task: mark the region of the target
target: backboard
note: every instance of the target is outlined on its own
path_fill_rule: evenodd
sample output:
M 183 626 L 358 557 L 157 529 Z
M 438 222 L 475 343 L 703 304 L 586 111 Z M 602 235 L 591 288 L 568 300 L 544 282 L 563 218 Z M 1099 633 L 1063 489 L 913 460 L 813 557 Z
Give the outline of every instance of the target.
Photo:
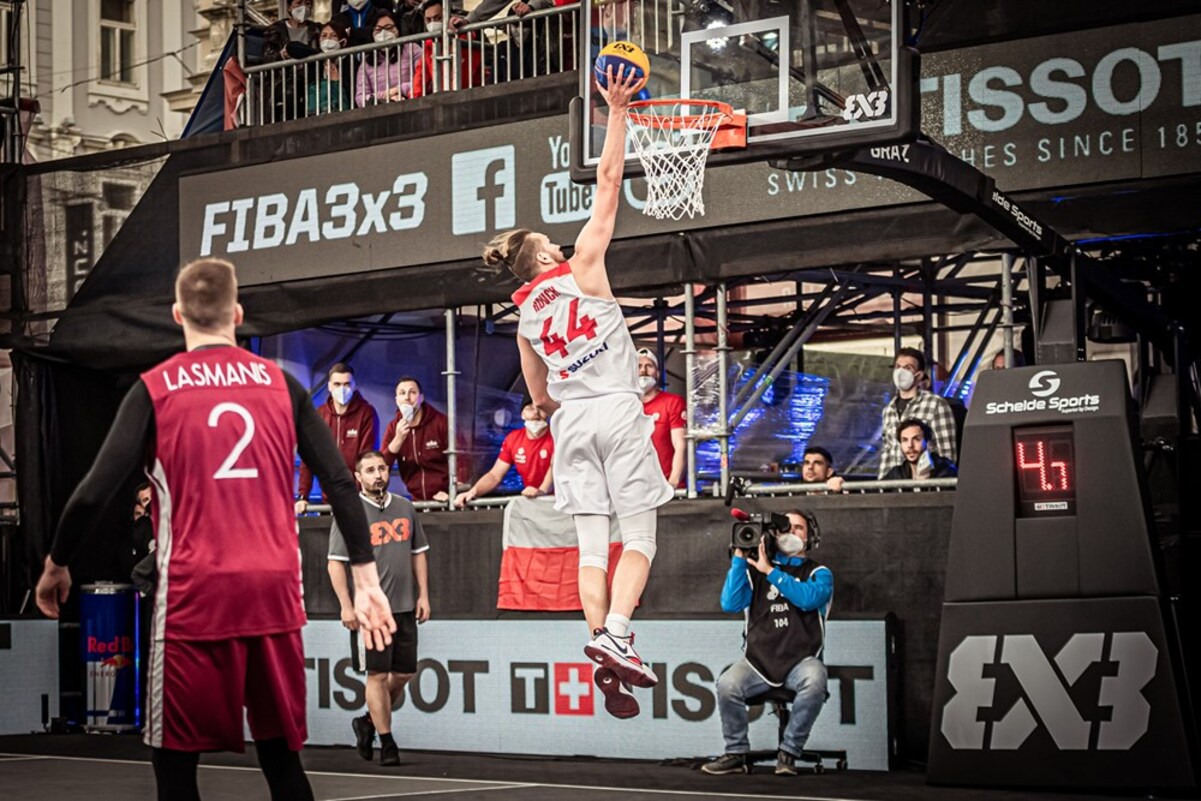
M 583 0 L 584 35 L 580 44 L 580 96 L 572 103 L 572 178 L 578 181 L 593 181 L 604 139 L 608 111 L 594 84 L 591 66 L 603 45 L 627 38 L 642 47 L 650 59 L 651 75 L 646 88 L 651 98 L 687 98 L 722 101 L 747 115 L 747 148 L 714 152 L 708 160 L 710 165 L 843 151 L 913 139 L 918 132 L 917 54 L 902 45 L 904 0 Z M 628 156 L 628 174 L 642 174 L 636 158 Z

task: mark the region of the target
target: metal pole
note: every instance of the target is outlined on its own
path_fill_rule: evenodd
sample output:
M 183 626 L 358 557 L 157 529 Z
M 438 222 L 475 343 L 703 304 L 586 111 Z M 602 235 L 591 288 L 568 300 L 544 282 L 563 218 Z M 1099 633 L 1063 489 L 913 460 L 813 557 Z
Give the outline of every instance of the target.
M 448 499 L 445 506 L 449 510 L 454 510 L 454 500 L 457 490 L 457 429 L 456 378 L 458 374 L 455 358 L 456 336 L 456 311 L 452 307 L 444 311 L 446 328 L 446 369 L 444 373 L 446 377 L 447 399 L 446 403 L 448 422 L 448 446 L 446 453 L 448 460 Z
M 686 412 L 686 485 L 688 498 L 696 498 L 696 442 L 695 419 L 695 316 L 694 285 L 687 282 L 684 286 L 685 294 L 684 300 L 685 322 L 685 390 Z
M 246 4 L 247 0 L 239 0 L 237 10 L 236 25 L 237 29 L 236 33 L 237 39 L 237 55 L 239 67 L 245 70 L 246 66 L 245 40 L 246 22 L 247 17 L 246 8 Z
M 724 282 L 716 285 L 716 317 L 718 364 L 718 399 L 719 427 L 717 433 L 719 440 L 720 466 L 720 492 L 724 497 L 729 483 L 729 445 L 730 431 L 728 413 L 728 339 L 726 286 Z
M 1004 352 L 1004 364 L 1006 369 L 1012 368 L 1014 361 L 1014 346 L 1013 329 L 1014 325 L 1013 310 L 1013 269 L 1015 258 L 1012 253 L 1004 253 L 1002 257 L 1001 309 L 1002 317 Z

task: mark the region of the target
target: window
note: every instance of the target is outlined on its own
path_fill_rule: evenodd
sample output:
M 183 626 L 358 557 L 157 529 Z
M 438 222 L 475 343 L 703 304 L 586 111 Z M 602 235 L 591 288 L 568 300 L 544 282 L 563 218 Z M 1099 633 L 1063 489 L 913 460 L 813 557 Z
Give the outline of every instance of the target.
M 133 64 L 135 53 L 135 37 L 136 29 L 134 0 L 100 0 L 100 78 L 105 81 L 128 84 L 134 84 Z

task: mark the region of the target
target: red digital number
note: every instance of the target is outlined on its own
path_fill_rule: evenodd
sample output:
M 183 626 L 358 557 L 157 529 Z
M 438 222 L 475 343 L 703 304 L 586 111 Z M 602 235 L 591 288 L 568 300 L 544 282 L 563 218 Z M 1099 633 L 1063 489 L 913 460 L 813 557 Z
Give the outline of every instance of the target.
M 587 315 L 579 316 L 579 298 L 574 298 L 569 305 L 566 338 L 551 331 L 553 318 L 547 318 L 544 323 L 540 339 L 543 344 L 544 350 L 549 356 L 557 353 L 562 357 L 566 357 L 568 353 L 567 344 L 581 337 L 591 340 L 596 336 L 597 322 Z
M 1038 486 L 1042 491 L 1068 490 L 1069 486 L 1066 461 L 1048 461 L 1045 443 L 1041 440 L 1034 442 L 1037 456 L 1036 461 L 1027 461 L 1025 443 L 1017 442 L 1017 456 L 1018 468 L 1022 470 L 1038 470 Z

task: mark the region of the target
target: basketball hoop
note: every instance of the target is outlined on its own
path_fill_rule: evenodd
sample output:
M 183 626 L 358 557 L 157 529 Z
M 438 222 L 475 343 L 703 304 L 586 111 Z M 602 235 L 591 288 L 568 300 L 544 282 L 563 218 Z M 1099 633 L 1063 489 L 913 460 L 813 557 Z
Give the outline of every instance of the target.
M 702 194 L 705 166 L 710 149 L 746 146 L 746 117 L 735 113 L 730 105 L 717 101 L 682 99 L 642 100 L 630 104 L 627 114 L 627 126 L 635 153 L 643 167 L 648 187 L 644 213 L 657 219 L 679 219 L 705 214 Z

